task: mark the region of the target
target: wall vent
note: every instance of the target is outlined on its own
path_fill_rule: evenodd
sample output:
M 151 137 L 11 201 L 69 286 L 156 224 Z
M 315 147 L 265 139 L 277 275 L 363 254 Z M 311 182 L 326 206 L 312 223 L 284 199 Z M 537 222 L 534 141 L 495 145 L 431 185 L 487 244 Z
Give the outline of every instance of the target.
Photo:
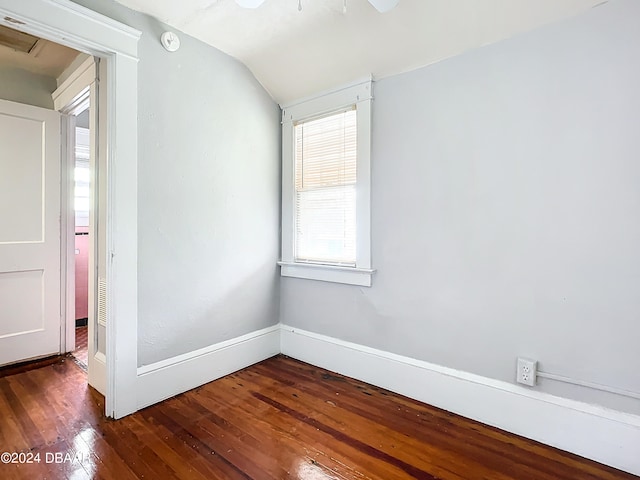
M 99 277 L 98 280 L 97 307 L 97 320 L 98 324 L 106 327 L 107 315 L 107 296 L 106 279 Z

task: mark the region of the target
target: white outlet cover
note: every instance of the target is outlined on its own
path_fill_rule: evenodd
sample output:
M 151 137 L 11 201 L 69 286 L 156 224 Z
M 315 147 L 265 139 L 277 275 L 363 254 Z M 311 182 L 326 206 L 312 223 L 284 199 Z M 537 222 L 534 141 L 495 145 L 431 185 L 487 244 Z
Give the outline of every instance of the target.
M 521 384 L 529 386 L 535 386 L 537 373 L 537 361 L 531 359 L 519 357 L 517 360 L 517 364 L 516 381 Z

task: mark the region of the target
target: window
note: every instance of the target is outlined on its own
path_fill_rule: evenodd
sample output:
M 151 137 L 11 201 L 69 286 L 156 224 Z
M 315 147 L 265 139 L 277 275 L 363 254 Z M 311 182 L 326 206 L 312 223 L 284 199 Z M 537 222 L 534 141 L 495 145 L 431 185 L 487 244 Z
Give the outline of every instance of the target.
M 74 194 L 75 226 L 89 226 L 90 197 L 90 181 L 89 158 L 90 154 L 89 137 L 89 130 L 81 127 L 76 127 L 75 165 L 74 174 L 74 179 L 75 183 Z
M 365 286 L 371 286 L 370 235 L 370 188 L 369 181 L 371 81 L 367 81 L 335 92 L 283 108 L 283 231 L 281 275 Z
M 356 110 L 352 108 L 345 112 L 333 113 L 323 118 L 297 123 L 294 128 L 295 147 L 295 162 L 294 167 L 296 200 L 295 211 L 295 262 L 314 262 L 324 264 L 356 266 L 356 161 L 357 157 Z

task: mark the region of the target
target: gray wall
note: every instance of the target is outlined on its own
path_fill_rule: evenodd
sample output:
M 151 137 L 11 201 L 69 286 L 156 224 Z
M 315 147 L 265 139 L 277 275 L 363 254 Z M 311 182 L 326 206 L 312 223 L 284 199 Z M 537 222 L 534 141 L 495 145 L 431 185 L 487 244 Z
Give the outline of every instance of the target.
M 376 82 L 374 93 L 372 171 L 372 243 L 375 274 L 373 288 L 362 288 L 283 277 L 281 292 L 281 318 L 285 324 L 501 380 L 514 382 L 516 356 L 538 358 L 542 370 L 639 392 L 640 336 L 640 41 L 640 1 L 618 0 L 602 5 L 581 16 L 408 73 Z M 543 381 L 538 388 L 640 414 L 639 402 Z
M 139 365 L 145 365 L 278 323 L 279 313 L 279 280 L 276 263 L 279 255 L 280 117 L 278 107 L 244 65 L 213 48 L 180 32 L 182 46 L 178 52 L 168 53 L 161 46 L 159 37 L 168 27 L 145 15 L 134 12 L 110 1 L 77 0 L 81 4 L 144 32 L 139 44 L 139 128 L 138 191 Z
M 35 74 L 19 68 L 7 67 L 0 66 L 0 98 L 3 99 L 49 109 L 53 109 L 53 101 L 50 95 L 57 87 L 55 78 Z

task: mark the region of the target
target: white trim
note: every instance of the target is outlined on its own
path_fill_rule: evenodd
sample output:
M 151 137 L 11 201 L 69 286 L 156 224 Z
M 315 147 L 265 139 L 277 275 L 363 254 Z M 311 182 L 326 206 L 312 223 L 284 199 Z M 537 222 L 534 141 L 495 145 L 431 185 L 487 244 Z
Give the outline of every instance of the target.
M 370 76 L 367 80 L 347 85 L 333 91 L 294 102 L 282 108 L 282 223 L 281 266 L 281 275 L 286 276 L 370 287 L 372 270 L 370 241 L 371 237 L 370 186 L 371 120 L 372 83 Z M 356 105 L 357 125 L 356 230 L 356 268 L 342 268 L 331 265 L 322 265 L 299 262 L 295 262 L 295 207 L 294 164 L 294 126 L 296 122 L 316 117 Z
M 356 104 L 360 109 L 360 103 L 368 103 L 372 98 L 372 83 L 370 79 L 364 82 L 343 87 L 339 89 L 313 97 L 303 101 L 298 101 L 287 106 L 281 106 L 282 112 L 282 124 L 292 124 L 296 122 L 322 116 L 327 113 L 351 106 Z M 360 122 L 360 116 L 358 116 L 358 122 Z
M 294 169 L 294 160 L 293 156 L 294 148 L 294 130 L 291 118 L 289 122 L 283 122 L 282 127 L 282 172 L 281 217 L 281 262 L 290 264 L 294 262 L 295 240 L 295 209 L 296 199 Z M 283 109 L 283 119 L 285 114 Z
M 104 173 L 108 168 L 105 159 L 107 155 L 105 151 L 100 149 L 101 145 L 101 139 L 105 139 L 108 127 L 104 110 L 101 105 L 105 105 L 107 101 L 104 95 L 100 97 L 98 77 L 102 76 L 96 70 L 96 79 L 91 84 L 89 90 L 90 99 L 89 103 L 94 106 L 89 111 L 89 169 L 90 177 L 88 230 L 89 234 L 88 245 L 88 268 L 90 273 L 88 280 L 88 308 L 87 312 L 88 326 L 88 361 L 87 378 L 90 385 L 107 397 L 109 386 L 107 379 L 107 358 L 98 351 L 100 329 L 97 323 L 99 319 L 98 310 L 98 304 L 99 298 L 98 287 L 105 274 L 105 255 L 99 251 L 98 246 L 106 243 L 106 222 L 98 222 L 105 217 L 106 202 L 102 193 L 105 189 L 106 180 Z M 102 73 L 104 69 L 103 62 L 99 62 Z
M 281 266 L 281 275 L 283 276 L 346 284 L 371 287 L 371 277 L 375 270 L 350 267 L 345 267 L 330 265 L 295 262 L 284 262 L 280 261 L 276 263 Z
M 90 102 L 90 87 L 96 81 L 95 62 L 93 57 L 89 57 L 76 68 L 52 95 L 54 103 L 54 109 L 62 113 L 62 127 L 61 204 L 61 269 L 63 294 L 61 352 L 72 352 L 75 348 L 75 220 L 74 195 L 75 185 L 74 176 L 76 157 L 76 123 L 75 116 L 88 107 Z M 107 383 L 104 377 L 101 383 Z M 104 389 L 99 391 L 104 394 Z
M 61 239 L 61 281 L 62 293 L 61 338 L 61 352 L 65 353 L 75 351 L 75 234 L 74 189 L 74 176 L 75 156 L 74 152 L 75 136 L 75 117 L 71 116 L 61 115 Z
M 370 187 L 371 180 L 370 171 L 371 141 L 371 117 L 372 84 L 370 81 L 365 87 L 366 92 L 360 92 L 358 96 L 357 111 L 357 169 L 356 192 L 356 267 L 360 269 L 371 269 L 371 218 L 370 206 L 371 202 Z M 367 92 L 369 97 L 365 100 L 360 99 L 366 97 Z M 367 286 L 371 286 L 371 276 Z
M 66 113 L 75 115 L 85 110 L 89 105 L 89 95 L 88 91 L 89 85 L 96 80 L 96 74 L 95 61 L 93 57 L 89 57 L 52 93 L 52 97 L 54 104 L 54 109 Z
M 342 85 L 338 87 L 325 90 L 315 94 L 311 95 L 289 102 L 285 104 L 280 104 L 281 110 L 289 109 L 297 106 L 297 105 L 329 95 L 335 94 L 337 92 L 351 89 L 352 87 L 356 87 L 373 81 L 374 79 L 372 75 L 367 76 Z
M 137 45 L 141 32 L 104 15 L 100 14 L 69 0 L 31 0 L 27 2 L 17 2 L 13 0 L 0 0 L 0 10 L 4 24 L 14 29 L 38 35 L 42 37 L 84 52 L 91 51 L 106 53 L 110 52 L 129 57 L 137 61 Z M 70 22 L 77 22 L 71 27 L 66 23 Z
M 91 380 L 90 385 L 94 388 L 99 392 L 104 395 L 107 389 L 107 384 L 106 380 L 107 378 L 106 371 L 107 367 L 106 362 L 106 358 L 104 354 L 99 351 L 95 353 L 91 362 L 91 371 L 88 373 L 91 374 Z
M 138 392 L 138 410 L 222 377 L 276 355 L 280 353 L 280 329 L 278 324 L 261 330 L 256 331 L 194 351 L 138 368 L 137 388 Z
M 107 373 L 115 375 L 117 380 L 108 384 L 107 399 L 114 398 L 114 403 L 106 405 L 108 414 L 118 418 L 136 411 L 137 354 L 138 344 L 138 220 L 137 134 L 137 113 L 138 99 L 137 62 L 117 54 L 107 66 L 108 76 L 106 80 L 108 102 L 107 106 L 108 128 L 110 134 L 107 139 L 100 139 L 100 143 L 105 142 L 110 175 L 108 180 L 109 186 L 107 202 L 107 300 L 108 304 L 106 341 Z M 104 105 L 102 93 L 98 105 Z M 118 95 L 112 94 L 117 87 Z M 101 92 L 104 85 L 100 84 Z
M 282 324 L 281 352 L 293 358 L 370 383 L 452 412 L 614 467 L 640 476 L 640 456 L 637 449 L 640 444 L 640 417 L 573 400 L 555 396 L 520 386 L 441 366 L 287 326 Z
M 30 0 L 26 2 L 11 0 L 0 0 L 0 23 L 102 58 L 107 62 L 108 77 L 101 80 L 100 89 L 106 89 L 106 101 L 98 106 L 107 110 L 107 163 L 109 167 L 107 204 L 98 208 L 108 218 L 106 236 L 108 257 L 106 277 L 108 284 L 109 317 L 107 323 L 107 386 L 105 398 L 106 415 L 118 418 L 136 411 L 137 353 L 137 157 L 137 109 L 138 103 L 137 48 L 141 32 L 67 0 Z

